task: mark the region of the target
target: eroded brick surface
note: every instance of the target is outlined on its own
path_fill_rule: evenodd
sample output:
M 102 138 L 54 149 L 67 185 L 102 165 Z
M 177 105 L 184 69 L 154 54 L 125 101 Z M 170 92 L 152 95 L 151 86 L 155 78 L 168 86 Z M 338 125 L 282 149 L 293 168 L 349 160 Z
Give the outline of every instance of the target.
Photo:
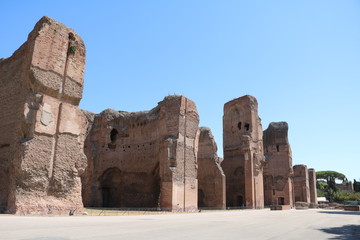
M 217 152 L 217 146 L 212 133 L 210 129 L 206 127 L 200 127 L 199 149 L 198 152 L 198 199 L 199 207 L 208 208 L 217 208 L 224 209 L 226 206 L 226 188 L 225 175 L 220 165 L 222 159 L 218 157 Z
M 83 152 L 83 142 L 86 126 L 86 119 L 78 109 L 78 104 L 81 98 L 85 60 L 85 49 L 82 39 L 71 29 L 47 17 L 43 17 L 35 26 L 34 30 L 30 33 L 27 41 L 10 57 L 0 62 L 0 128 L 2 133 L 0 137 L 0 180 L 1 186 L 0 211 L 14 213 L 50 213 L 67 212 L 71 209 L 81 210 L 82 206 L 80 176 L 84 171 L 86 158 Z M 68 82 L 76 82 L 77 89 L 66 87 Z M 69 47 L 76 47 L 76 51 L 70 52 Z
M 309 168 L 311 169 L 308 169 L 309 181 L 310 199 L 310 203 L 317 204 L 317 196 L 316 179 L 316 173 L 314 169 L 313 168 Z
M 158 106 L 149 111 L 137 112 L 132 112 L 117 111 L 109 109 L 93 116 L 93 124 L 85 143 L 86 153 L 88 160 L 88 167 L 83 178 L 83 198 L 85 206 L 108 207 L 155 208 L 169 209 L 175 211 L 189 211 L 197 209 L 197 191 L 198 187 L 197 176 L 198 126 L 199 119 L 195 104 L 190 100 L 182 96 L 169 96 L 159 103 Z
M 294 189 L 294 194 L 295 202 L 301 202 L 310 203 L 310 197 L 309 178 L 308 169 L 306 165 L 296 165 L 294 166 L 293 167 L 294 175 L 293 179 Z
M 223 130 L 224 160 L 221 165 L 226 176 L 226 198 L 228 207 L 239 207 L 260 208 L 264 206 L 263 171 L 263 167 L 265 160 L 263 152 L 263 144 L 262 140 L 263 134 L 260 117 L 258 115 L 258 103 L 254 96 L 247 95 L 233 100 L 224 105 Z
M 288 124 L 285 122 L 272 122 L 264 132 L 263 138 L 266 163 L 264 169 L 264 200 L 266 206 L 275 205 L 290 205 L 290 207 L 294 207 L 294 200 L 292 179 L 293 175 L 292 164 L 292 154 L 290 145 L 288 141 Z

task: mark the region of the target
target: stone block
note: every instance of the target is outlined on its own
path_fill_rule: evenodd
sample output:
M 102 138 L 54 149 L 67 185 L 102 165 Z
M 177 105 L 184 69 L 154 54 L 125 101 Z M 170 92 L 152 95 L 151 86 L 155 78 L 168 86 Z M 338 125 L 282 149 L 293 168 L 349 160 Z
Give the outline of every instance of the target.
M 270 208 L 270 210 L 288 210 L 292 209 L 292 206 L 290 205 L 271 205 Z
M 41 103 L 37 114 L 35 128 L 35 132 L 39 133 L 40 134 L 46 134 L 53 135 L 56 133 L 57 129 L 57 125 L 58 117 L 60 102 L 59 100 L 49 96 L 46 95 L 42 97 L 42 105 Z
M 78 108 L 78 107 L 71 104 L 65 103 L 62 104 L 60 119 L 59 132 L 60 133 L 67 133 L 79 136 L 82 132 L 83 130 L 86 126 L 86 121 L 83 115 Z
M 352 205 L 354 206 L 350 205 L 345 205 L 344 208 L 345 211 L 360 211 L 360 205 Z

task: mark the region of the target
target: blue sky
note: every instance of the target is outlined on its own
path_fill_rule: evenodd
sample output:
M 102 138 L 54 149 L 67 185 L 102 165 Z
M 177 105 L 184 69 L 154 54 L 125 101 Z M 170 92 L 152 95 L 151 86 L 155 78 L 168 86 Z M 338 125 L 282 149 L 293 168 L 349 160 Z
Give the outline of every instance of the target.
M 230 100 L 248 94 L 255 96 L 259 103 L 259 112 L 264 130 L 271 121 L 287 121 L 289 125 L 289 140 L 292 148 L 294 164 L 304 164 L 317 170 L 335 170 L 343 173 L 350 179 L 360 179 L 360 129 L 360 1 L 309 0 L 289 1 L 188 1 L 184 0 L 164 1 L 39 1 L 0 0 L 0 57 L 8 57 L 24 42 L 37 21 L 44 15 L 51 17 L 74 29 L 84 39 L 87 49 L 87 59 L 84 94 L 80 107 L 93 112 L 99 112 L 107 108 L 129 111 L 150 110 L 168 94 L 182 94 L 196 102 L 201 119 L 200 124 L 211 128 L 218 144 L 218 154 L 222 157 L 222 124 L 223 104 Z

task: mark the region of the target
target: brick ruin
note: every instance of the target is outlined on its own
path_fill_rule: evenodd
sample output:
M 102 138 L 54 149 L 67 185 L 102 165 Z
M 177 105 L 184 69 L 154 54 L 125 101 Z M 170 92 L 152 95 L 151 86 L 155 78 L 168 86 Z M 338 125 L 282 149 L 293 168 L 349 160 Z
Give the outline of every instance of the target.
M 317 195 L 316 178 L 316 173 L 314 169 L 313 168 L 309 168 L 311 169 L 308 169 L 309 181 L 310 199 L 310 203 L 315 204 L 317 204 Z
M 0 60 L 0 167 L 0 213 L 66 213 L 71 209 L 80 212 L 85 207 L 148 208 L 164 209 L 172 211 L 192 211 L 202 207 L 223 209 L 227 207 L 261 208 L 269 204 L 293 204 L 292 197 L 297 201 L 313 199 L 312 188 L 316 190 L 314 172 L 303 167 L 294 166 L 294 177 L 291 176 L 291 150 L 287 138 L 287 123 L 271 123 L 263 135 L 257 100 L 252 96 L 247 95 L 225 103 L 223 120 L 224 160 L 218 157 L 216 144 L 210 129 L 205 127 L 199 128 L 199 117 L 195 103 L 183 96 L 174 95 L 165 97 L 157 106 L 149 111 L 129 112 L 108 109 L 98 114 L 79 109 L 84 80 L 85 48 L 83 41 L 75 31 L 48 17 L 43 17 L 35 26 L 25 43 L 9 58 Z M 266 149 L 264 154 L 263 141 Z M 291 187 L 292 180 L 294 192 Z
M 295 165 L 294 167 L 293 165 L 294 177 L 293 175 L 294 192 L 295 202 L 303 202 L 310 203 L 310 193 L 309 180 L 309 176 L 308 169 L 306 165 Z
M 349 181 L 345 183 L 337 183 L 335 184 L 338 189 L 344 191 L 354 191 L 356 188 L 352 182 L 350 181 Z
M 263 138 L 266 162 L 264 169 L 264 198 L 265 206 L 278 205 L 290 205 L 290 207 L 294 207 L 292 176 L 293 176 L 291 147 L 288 141 L 288 124 L 285 122 L 272 122 L 264 132 Z
M 199 147 L 198 152 L 198 207 L 206 208 L 215 208 L 224 209 L 226 206 L 226 186 L 225 175 L 220 165 L 222 160 L 217 154 L 217 146 L 211 131 L 208 127 L 200 127 Z
M 228 207 L 239 207 L 244 206 L 254 208 L 264 207 L 263 171 L 263 167 L 265 160 L 263 150 L 263 133 L 260 119 L 258 115 L 258 102 L 253 96 L 247 95 L 228 102 L 224 105 L 223 129 L 224 160 L 221 164 L 226 177 L 226 198 Z
M 0 140 L 0 211 L 12 213 L 19 212 L 61 212 L 68 208 L 79 209 L 83 206 L 80 196 L 81 192 L 81 186 L 80 175 L 84 172 L 86 165 L 86 157 L 82 150 L 86 120 L 77 107 L 81 98 L 84 78 L 85 48 L 83 41 L 73 30 L 47 17 L 43 17 L 36 25 L 34 29 L 29 35 L 27 40 L 10 58 L 4 59 L 0 62 L 0 127 L 1 131 Z
M 140 207 L 169 209 L 179 211 L 189 211 L 197 209 L 197 153 L 199 137 L 198 125 L 199 117 L 194 102 L 182 96 L 169 96 L 159 103 L 157 107 L 149 111 L 131 113 L 108 109 L 99 114 L 88 114 L 92 127 L 85 141 L 85 152 L 88 159 L 88 166 L 83 177 L 83 198 L 85 206 L 98 207 Z

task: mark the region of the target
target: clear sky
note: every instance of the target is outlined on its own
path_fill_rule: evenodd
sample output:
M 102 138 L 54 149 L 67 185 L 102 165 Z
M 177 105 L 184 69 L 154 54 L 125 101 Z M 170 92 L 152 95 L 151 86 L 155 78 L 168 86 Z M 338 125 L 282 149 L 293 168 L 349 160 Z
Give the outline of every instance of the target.
M 74 29 L 84 39 L 87 49 L 87 58 L 84 93 L 80 107 L 97 113 L 107 108 L 129 111 L 150 110 L 168 94 L 182 94 L 196 102 L 200 117 L 200 125 L 210 127 L 218 144 L 218 154 L 222 157 L 222 123 L 223 105 L 228 101 L 246 94 L 254 95 L 259 103 L 259 112 L 264 130 L 271 121 L 286 121 L 289 125 L 289 140 L 292 148 L 294 164 L 304 164 L 317 170 L 335 170 L 343 173 L 351 180 L 360 178 L 360 2 L 353 0 L 335 0 L 233 1 L 187 0 L 159 1 L 155 0 L 133 1 L 39 1 L 0 0 L 0 57 L 8 57 L 24 42 L 37 21 L 44 15 L 51 17 Z

